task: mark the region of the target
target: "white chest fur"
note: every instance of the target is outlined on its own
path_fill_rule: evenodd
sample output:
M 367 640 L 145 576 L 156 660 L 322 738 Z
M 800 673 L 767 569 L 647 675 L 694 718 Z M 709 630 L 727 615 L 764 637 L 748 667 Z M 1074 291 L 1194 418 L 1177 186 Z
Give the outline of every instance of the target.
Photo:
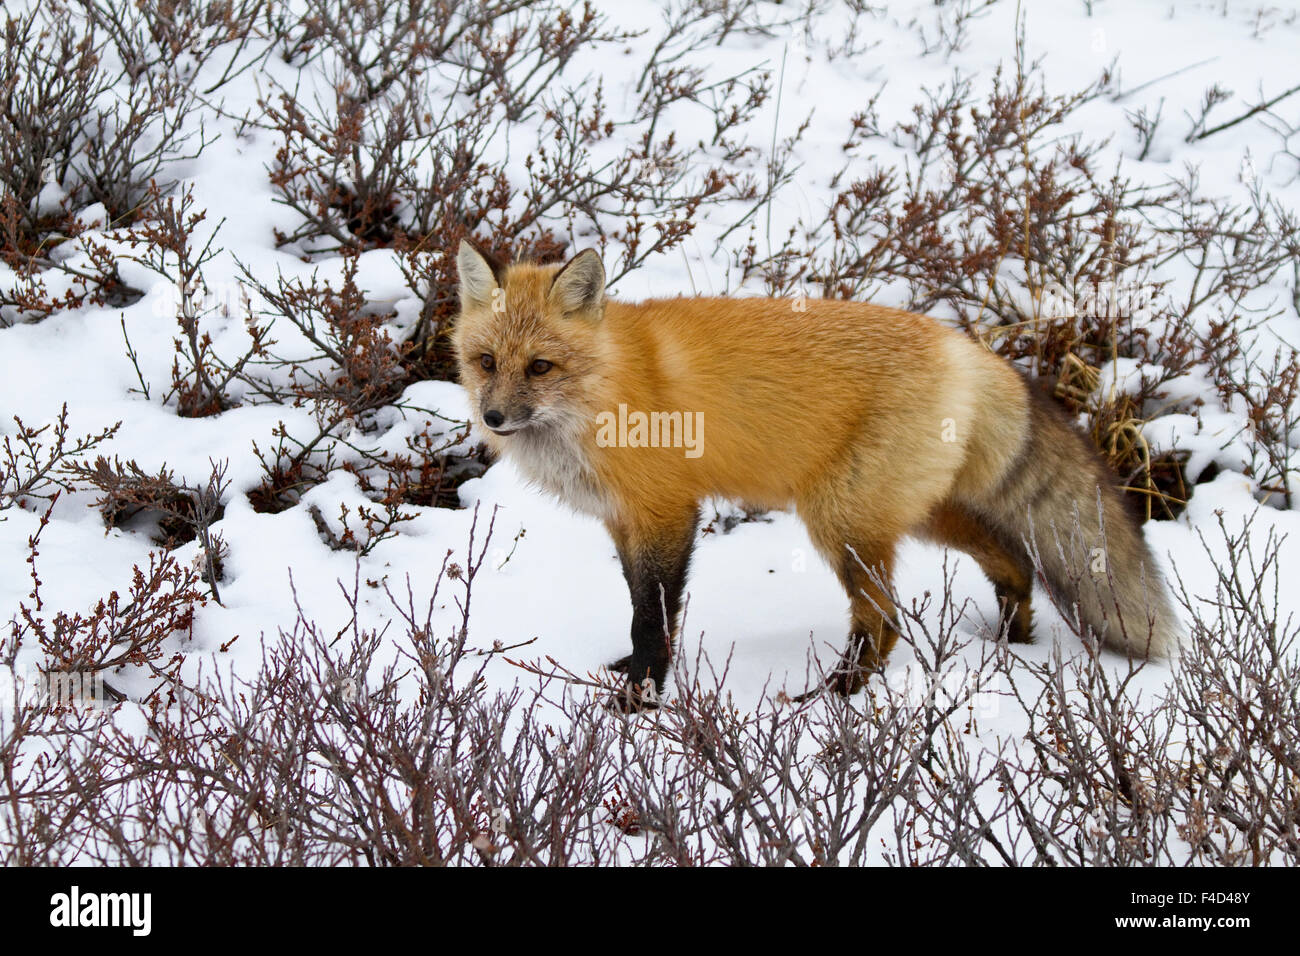
M 547 427 L 525 430 L 512 437 L 505 451 L 525 477 L 576 510 L 603 518 L 609 513 L 609 501 L 587 459 L 585 450 L 573 431 L 560 427 Z

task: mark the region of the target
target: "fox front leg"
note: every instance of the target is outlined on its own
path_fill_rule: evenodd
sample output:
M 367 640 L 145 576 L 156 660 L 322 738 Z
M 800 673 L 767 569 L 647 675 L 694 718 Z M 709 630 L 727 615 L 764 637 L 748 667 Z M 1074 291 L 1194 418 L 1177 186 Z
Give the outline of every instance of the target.
M 672 656 L 686 577 L 693 548 L 698 512 L 694 507 L 669 521 L 646 527 L 634 527 L 611 523 L 609 528 L 617 549 L 632 600 L 631 653 L 610 666 L 626 675 L 626 686 L 613 703 L 621 709 L 630 711 L 656 706 L 664 686 Z

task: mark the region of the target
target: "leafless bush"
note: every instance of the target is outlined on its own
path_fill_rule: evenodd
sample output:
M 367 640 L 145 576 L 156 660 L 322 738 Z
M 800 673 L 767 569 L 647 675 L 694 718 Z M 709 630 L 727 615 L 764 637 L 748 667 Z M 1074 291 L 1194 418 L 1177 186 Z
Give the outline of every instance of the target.
M 796 707 L 783 693 L 768 699 L 752 712 L 740 712 L 722 687 L 726 673 L 703 675 L 697 665 L 694 681 L 678 676 L 679 696 L 665 712 L 656 730 L 682 749 L 681 774 L 707 782 L 713 794 L 707 815 L 693 807 L 679 814 L 700 824 L 717 857 L 707 861 L 737 865 L 863 865 L 876 859 L 883 832 L 891 828 L 902 843 L 914 838 L 915 808 L 929 778 L 941 773 L 937 762 L 960 746 L 961 722 L 991 671 L 992 657 L 987 653 L 973 668 L 960 657 L 971 641 L 955 627 L 964 610 L 947 588 L 935 603 L 932 595 L 899 607 L 901 637 L 917 656 L 902 680 L 870 681 L 861 700 L 828 693 Z M 662 819 L 671 808 L 658 804 L 653 815 Z
M 140 63 L 137 54 L 121 44 L 137 35 L 105 13 L 113 4 L 101 4 L 86 3 L 87 17 L 76 16 L 60 4 L 39 5 L 24 15 L 5 14 L 0 63 L 0 257 L 17 273 L 12 287 L 0 291 L 0 322 L 34 318 L 85 302 L 122 304 L 140 296 L 121 281 L 110 253 L 100 244 L 79 238 L 90 226 L 76 211 L 100 203 L 104 212 L 93 224 L 100 229 L 130 225 L 140 214 L 141 206 L 175 161 L 197 155 L 205 143 L 202 129 L 192 129 L 193 90 L 170 69 L 156 68 L 163 58 Z
M 362 556 L 369 554 L 379 543 L 396 535 L 401 524 L 414 520 L 416 516 L 413 512 L 403 510 L 400 501 L 389 501 L 381 508 L 373 509 L 363 505 L 358 507 L 354 516 L 346 504 L 341 504 L 337 523 L 341 528 L 341 533 L 337 533 L 316 504 L 310 505 L 308 511 L 321 536 L 332 550 L 346 550 L 353 551 Z
M 281 89 L 263 101 L 268 123 L 284 141 L 270 175 L 282 201 L 302 216 L 299 228 L 278 238 L 311 254 L 389 245 L 406 254 L 408 282 L 426 305 L 413 337 L 428 373 L 446 376 L 450 367 L 444 333 L 455 308 L 453 251 L 460 237 L 477 234 L 491 245 L 547 260 L 563 253 L 562 235 L 584 232 L 623 249 L 610 281 L 682 241 L 703 209 L 736 199 L 754 206 L 790 177 L 788 156 L 769 171 L 766 190 L 727 165 L 753 152 L 741 131 L 770 93 L 770 75 L 759 70 L 710 81 L 699 68 L 677 62 L 691 47 L 669 49 L 675 19 L 645 65 L 637 100 L 623 116 L 610 114 L 600 83 L 590 75 L 566 80 L 563 93 L 556 95 L 557 77 L 580 51 L 621 40 L 589 6 L 572 11 L 547 3 L 504 2 L 469 5 L 372 3 L 359 6 L 319 0 L 285 42 L 332 70 L 326 92 Z M 706 4 L 687 8 L 684 21 L 720 38 L 740 27 L 752 5 Z M 708 109 L 716 118 L 713 136 L 697 148 L 679 142 L 671 128 L 670 111 L 679 106 Z M 504 143 L 523 138 L 537 145 L 526 152 L 527 181 L 511 182 L 494 159 Z M 610 157 L 608 147 L 617 131 L 635 143 Z M 354 21 L 368 25 L 362 40 Z
M 194 99 L 185 84 L 167 70 L 139 69 L 129 50 L 113 50 L 128 62 L 115 62 L 107 47 L 110 42 L 95 19 L 83 20 L 38 8 L 23 18 L 6 17 L 4 51 L 6 135 L 2 143 L 5 187 L 24 207 L 24 232 L 39 235 L 38 213 L 26 213 L 26 206 L 50 183 L 71 195 L 73 203 L 103 202 L 113 222 L 132 218 L 153 182 L 162 180 L 167 163 L 197 154 L 202 145 L 202 133 L 181 129 Z
M 1184 658 L 1168 702 L 1182 750 L 1174 799 L 1180 812 L 1178 832 L 1190 846 L 1196 862 L 1218 865 L 1296 863 L 1300 858 L 1300 657 L 1295 653 L 1300 626 L 1278 608 L 1284 573 L 1278 565 L 1280 540 L 1271 532 L 1260 542 L 1250 542 L 1251 521 L 1232 531 L 1219 516 L 1219 532 L 1226 546 L 1225 558 L 1217 564 L 1214 597 L 1191 597 L 1183 586 L 1183 601 L 1196 611 Z
M 1217 106 L 1231 98 L 1232 93 L 1215 84 L 1205 92 L 1197 115 L 1187 114 L 1191 126 L 1184 140 L 1189 143 L 1204 139 L 1232 128 L 1258 114 L 1266 113 L 1276 104 L 1300 91 L 1300 85 L 1290 87 L 1267 98 L 1261 88 L 1258 102 L 1245 111 L 1230 119 L 1219 122 L 1213 126 L 1209 126 L 1209 115 Z
M 364 524 L 364 536 L 358 537 L 359 526 L 350 525 L 345 504 L 340 515 L 341 531 L 337 536 L 322 519 L 314 518 L 323 538 L 335 549 L 361 547 L 364 554 L 399 525 L 415 517 L 406 506 L 459 507 L 458 487 L 466 480 L 481 475 L 487 464 L 478 451 L 468 445 L 468 425 L 458 422 L 448 423 L 453 429 L 444 431 L 431 424 L 404 440 L 405 452 L 377 447 L 349 416 L 323 424 L 313 437 L 305 441 L 293 436 L 282 423 L 274 430 L 275 445 L 265 454 L 254 445 L 265 475 L 263 482 L 248 497 L 258 511 L 279 512 L 297 503 L 304 492 L 339 467 L 357 477 L 359 489 L 377 505 L 372 509 L 361 506 L 356 517 Z M 424 411 L 409 406 L 408 410 L 418 414 Z
M 302 22 L 283 37 L 292 50 L 313 49 L 329 73 L 329 103 L 287 89 L 261 102 L 269 123 L 285 139 L 271 177 L 284 202 L 304 216 L 303 226 L 278 241 L 303 245 L 310 251 L 325 251 L 320 239 L 333 240 L 334 248 L 356 249 L 391 244 L 400 237 L 412 246 L 474 210 L 470 202 L 491 202 L 501 176 L 485 164 L 486 151 L 501 120 L 491 114 L 503 104 L 506 122 L 517 122 L 530 112 L 552 78 L 584 44 L 615 39 L 599 32 L 599 18 L 588 8 L 575 20 L 567 10 L 524 0 L 462 6 L 440 2 L 398 3 L 387 0 L 361 4 L 314 0 Z M 459 78 L 451 90 L 431 88 L 428 78 L 439 66 L 451 69 Z M 445 103 L 438 115 L 430 111 L 430 102 Z
M 1250 352 L 1239 329 L 1225 323 L 1214 325 L 1206 340 L 1206 351 L 1215 384 L 1227 407 L 1244 411 L 1242 426 L 1237 435 L 1245 439 L 1251 458 L 1242 464 L 1244 472 L 1258 481 L 1261 490 L 1270 498 L 1275 496 L 1280 507 L 1291 508 L 1300 442 L 1300 354 L 1291 346 L 1278 346 L 1266 362 Z
M 1211 313 L 1222 321 L 1236 313 L 1260 315 L 1273 307 L 1273 302 L 1253 303 L 1253 293 L 1293 267 L 1300 248 L 1300 221 L 1280 200 L 1265 193 L 1257 178 L 1250 185 L 1250 200 L 1244 206 L 1221 198 L 1205 197 L 1196 170 L 1190 169 L 1174 183 L 1174 192 L 1163 204 L 1170 217 L 1157 223 L 1157 232 L 1174 240 L 1163 256 L 1183 260 L 1192 270 L 1192 281 L 1180 287 L 1177 298 L 1169 297 L 1178 319 Z
M 74 4 L 97 31 L 109 37 L 127 74 L 133 77 L 151 73 L 169 73 L 188 83 L 212 60 L 215 74 L 204 81 L 200 94 L 207 97 L 258 62 L 252 47 L 260 32 L 259 23 L 267 18 L 271 0 L 91 0 L 75 0 Z
M 219 671 L 187 681 L 156 663 L 147 734 L 126 734 L 75 709 L 19 700 L 0 723 L 0 765 L 11 788 L 1 808 L 6 860 L 116 863 L 445 865 L 700 864 L 852 865 L 866 863 L 1000 865 L 1294 864 L 1299 858 L 1300 720 L 1294 622 L 1277 618 L 1276 541 L 1249 549 L 1246 531 L 1222 531 L 1220 585 L 1215 598 L 1188 603 L 1194 631 L 1167 695 L 1144 697 L 1136 690 L 1143 665 L 1116 665 L 1089 642 L 1081 655 L 1028 662 L 996 639 L 973 643 L 966 606 L 954 601 L 947 569 L 943 591 L 900 606 L 899 628 L 916 659 L 872 681 L 860 697 L 767 695 L 752 708 L 730 696 L 726 675 L 702 657 L 675 665 L 676 692 L 652 713 L 628 716 L 606 708 L 616 687 L 609 675 L 578 675 L 555 660 L 519 660 L 530 639 L 476 646 L 470 609 L 490 543 L 475 520 L 463 557 L 447 553 L 427 604 L 387 591 L 397 636 L 361 624 L 362 577 L 342 587 L 353 613 L 343 630 L 324 627 L 301 612 L 295 625 L 264 645 L 260 671 L 233 683 Z M 106 602 L 90 616 L 49 616 L 39 603 L 25 607 L 0 660 L 12 670 L 24 637 L 37 632 L 63 665 L 111 667 L 118 658 L 82 652 L 88 635 L 100 635 L 96 648 L 132 646 L 127 632 L 161 635 L 184 623 L 195 596 L 154 582 L 155 569 L 137 574 L 135 603 Z M 509 691 L 489 690 L 484 668 L 503 659 L 516 662 L 522 681 Z M 992 716 L 1021 730 L 995 741 L 980 725 Z M 433 609 L 453 601 L 459 612 L 438 638 Z M 62 740 L 58 761 L 33 759 L 36 741 Z M 166 639 L 141 647 L 156 656 Z
M 935 53 L 954 54 L 962 50 L 966 44 L 971 21 L 984 13 L 999 0 L 936 0 L 933 11 L 933 30 L 929 29 L 919 18 L 912 21 L 911 25 L 921 42 L 923 55 L 930 55 Z
M 384 327 L 383 320 L 388 317 L 370 308 L 357 280 L 358 258 L 354 255 L 344 257 L 341 281 L 336 287 L 328 281 L 321 282 L 314 273 L 309 281 L 282 278 L 274 285 L 260 283 L 245 269 L 249 284 L 266 303 L 265 314 L 283 318 L 295 327 L 312 351 L 312 355 L 287 357 L 269 356 L 265 363 L 276 364 L 288 369 L 291 384 L 278 393 L 268 384 L 262 397 L 273 400 L 298 399 L 335 403 L 339 406 L 338 417 L 360 416 L 392 402 L 406 383 L 398 348 Z
M 98 433 L 69 441 L 68 410 L 65 402 L 56 422 L 37 427 L 28 427 L 16 415 L 13 419 L 17 431 L 0 439 L 0 510 L 13 506 L 27 507 L 39 500 L 49 500 L 71 487 L 63 473 L 69 464 L 114 436 L 120 427 L 120 422 Z
M 1029 750 L 1012 769 L 1010 759 L 999 763 L 994 780 L 1005 789 L 999 814 L 1021 839 L 1003 843 L 1026 854 L 1026 860 L 1053 865 L 1146 865 L 1171 861 L 1173 765 L 1170 758 L 1171 723 L 1154 717 L 1130 685 L 1142 666 L 1132 664 L 1112 678 L 1109 665 L 1091 646 L 1086 654 L 1067 663 L 1057 656 L 1048 664 L 1028 667 L 1029 678 L 1011 670 L 1009 684 L 1019 704 L 1034 719 L 1038 732 L 1028 738 Z
M 1029 718 L 1031 730 L 1020 743 L 981 757 L 982 775 L 964 774 L 957 787 L 936 787 L 921 804 L 944 839 L 924 844 L 930 859 L 940 858 L 957 846 L 973 851 L 956 855 L 965 862 L 1048 865 L 1237 865 L 1294 864 L 1300 821 L 1294 797 L 1299 766 L 1300 724 L 1295 721 L 1299 690 L 1294 621 L 1279 618 L 1277 552 L 1273 535 L 1253 547 L 1248 541 L 1250 524 L 1231 532 L 1220 518 L 1220 541 L 1206 549 L 1220 555 L 1215 595 L 1193 599 L 1183 588 L 1182 601 L 1192 615 L 1190 635 L 1166 693 L 1144 700 L 1135 690 L 1135 679 L 1148 664 L 1132 663 L 1116 671 L 1085 634 L 1085 654 L 1066 661 L 1058 652 L 1039 665 L 1010 654 L 996 675 L 1002 694 Z
M 1300 153 L 1295 146 L 1291 146 L 1300 130 L 1300 126 L 1270 111 L 1266 118 L 1260 121 L 1278 137 L 1278 147 L 1270 163 L 1270 168 L 1276 167 L 1280 159 L 1282 163 L 1289 163 L 1292 173 L 1287 183 L 1293 182 L 1300 177 Z M 1296 307 L 1300 311 L 1300 304 Z
M 1243 416 L 1240 435 L 1249 449 L 1249 460 L 1241 463 L 1244 470 L 1258 481 L 1263 498 L 1291 507 L 1296 454 L 1300 444 L 1296 406 L 1300 391 L 1300 369 L 1295 348 L 1260 327 L 1289 307 L 1299 312 L 1300 276 L 1295 267 L 1300 251 L 1300 221 L 1281 201 L 1265 192 L 1259 179 L 1248 173 L 1249 200 L 1245 205 L 1202 197 L 1196 172 L 1189 170 L 1178 186 L 1161 231 L 1178 237 L 1177 246 L 1170 254 L 1192 270 L 1192 279 L 1177 299 L 1169 297 L 1177 324 L 1198 329 L 1192 336 L 1196 360 L 1214 383 L 1226 408 Z M 1279 284 L 1288 288 L 1290 302 L 1282 304 L 1264 291 Z
M 48 508 L 38 530 L 29 540 L 29 564 L 33 585 L 28 601 L 22 602 L 11 625 L 13 645 L 19 646 L 34 638 L 44 655 L 40 671 L 111 677 L 128 667 L 164 681 L 173 681 L 181 660 L 178 633 L 187 637 L 192 627 L 194 611 L 204 600 L 196 587 L 199 575 L 169 555 L 151 555 L 147 569 L 134 565 L 130 587 L 125 596 L 114 590 L 86 612 L 49 612 L 42 597 L 37 562 L 39 538 L 48 523 Z M 109 692 L 118 699 L 125 697 L 121 690 L 106 682 Z M 156 683 L 149 697 L 159 691 Z
M 242 374 L 254 401 L 310 406 L 318 430 L 310 438 L 297 438 L 282 426 L 275 433 L 276 447 L 261 456 L 268 480 L 254 493 L 254 504 L 261 510 L 277 511 L 294 504 L 306 489 L 340 464 L 357 475 L 362 487 L 385 507 L 390 527 L 401 504 L 456 505 L 455 486 L 482 469 L 465 443 L 468 433 L 466 424 L 447 421 L 445 430 L 432 423 L 405 440 L 405 451 L 382 450 L 367 441 L 366 435 L 377 427 L 377 411 L 442 417 L 434 410 L 418 408 L 402 397 L 406 388 L 422 376 L 410 345 L 394 342 L 384 324 L 389 317 L 371 308 L 357 282 L 358 258 L 346 255 L 340 283 L 282 277 L 272 286 L 245 274 L 271 320 L 283 319 L 293 326 L 307 352 L 294 354 L 267 348 L 256 364 L 256 375 Z M 371 526 L 377 516 L 363 519 Z
M 220 536 L 210 530 L 225 515 L 222 500 L 228 485 L 225 477 L 226 463 L 214 463 L 206 482 L 193 486 L 176 481 L 171 471 L 164 466 L 155 474 L 146 471 L 135 460 L 123 461 L 98 456 L 93 465 L 71 461 L 63 470 L 75 481 L 97 490 L 102 494 L 96 503 L 107 527 L 146 526 L 154 542 L 169 550 L 198 539 L 202 548 L 197 574 L 211 587 L 214 598 L 220 600 L 217 585 L 223 576 L 222 565 L 228 550 Z
M 247 379 L 245 372 L 250 363 L 266 355 L 270 344 L 269 327 L 254 322 L 248 293 L 240 287 L 238 301 L 231 302 L 232 295 L 211 296 L 204 279 L 203 268 L 222 251 L 214 246 L 219 224 L 210 232 L 200 248 L 197 233 L 206 218 L 206 212 L 194 210 L 192 191 L 187 188 L 180 197 L 164 196 L 155 188 L 151 190 L 150 216 L 127 238 L 130 247 L 144 247 L 137 260 L 170 283 L 161 289 L 164 307 L 174 308 L 180 333 L 175 342 L 171 389 L 162 398 L 165 403 L 175 397 L 177 412 L 183 417 L 203 417 L 224 411 L 236 403 L 229 393 L 232 384 Z M 214 321 L 222 322 L 242 317 L 250 342 L 245 352 L 229 362 L 213 348 L 211 334 L 204 326 Z M 149 387 L 141 380 L 142 389 L 147 392 Z

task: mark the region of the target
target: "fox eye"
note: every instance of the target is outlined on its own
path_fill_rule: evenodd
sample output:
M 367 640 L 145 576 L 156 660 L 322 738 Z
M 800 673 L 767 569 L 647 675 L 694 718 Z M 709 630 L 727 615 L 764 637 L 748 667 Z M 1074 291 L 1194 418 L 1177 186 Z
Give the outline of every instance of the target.
M 490 354 L 485 353 L 480 356 L 480 364 L 483 369 L 487 371 L 493 371 L 495 367 L 495 362 L 494 357 Z
M 542 359 L 537 359 L 532 362 L 529 368 L 531 374 L 536 375 L 542 375 L 549 371 L 553 366 L 552 362 Z

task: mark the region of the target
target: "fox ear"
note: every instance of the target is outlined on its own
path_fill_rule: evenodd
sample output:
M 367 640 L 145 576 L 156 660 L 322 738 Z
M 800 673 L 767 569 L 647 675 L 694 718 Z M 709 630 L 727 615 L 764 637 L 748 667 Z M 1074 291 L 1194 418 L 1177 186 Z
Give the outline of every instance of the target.
M 462 309 L 475 305 L 484 306 L 491 304 L 494 290 L 504 286 L 504 267 L 495 259 L 467 240 L 462 239 L 459 245 L 457 257 L 457 266 L 459 278 L 459 292 Z
M 554 276 L 549 295 L 550 300 L 564 313 L 594 309 L 600 305 L 604 298 L 606 275 L 599 255 L 592 248 L 581 252 L 564 265 Z

